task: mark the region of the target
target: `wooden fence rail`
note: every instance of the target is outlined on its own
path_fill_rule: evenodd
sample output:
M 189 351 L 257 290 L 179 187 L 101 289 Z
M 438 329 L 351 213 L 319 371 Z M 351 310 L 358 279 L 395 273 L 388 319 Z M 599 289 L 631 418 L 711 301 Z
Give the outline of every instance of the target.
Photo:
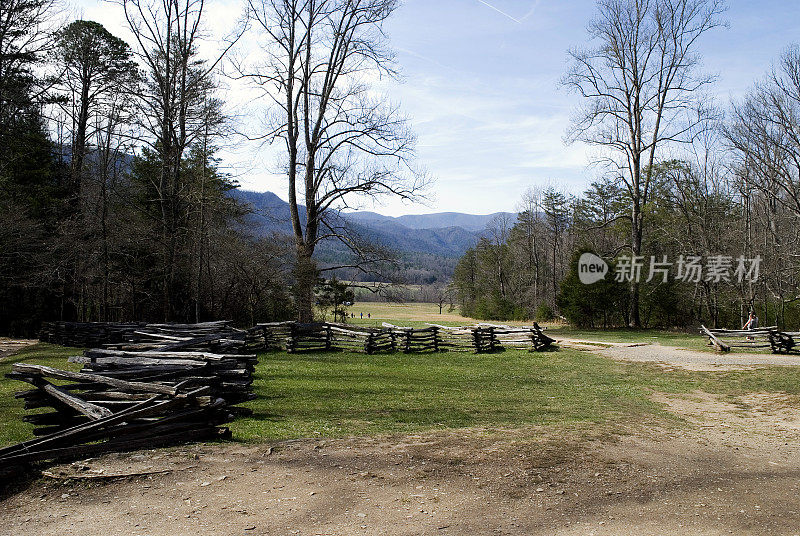
M 772 326 L 750 330 L 709 329 L 705 326 L 701 326 L 701 334 L 709 338 L 709 345 L 722 352 L 727 352 L 734 348 L 756 349 L 770 348 L 773 354 L 783 354 L 796 351 L 800 337 L 800 333 L 779 331 L 776 326 Z
M 105 346 L 87 350 L 81 355 L 71 357 L 68 361 L 84 365 L 79 373 L 35 364 L 16 363 L 7 377 L 30 384 L 34 388 L 16 393 L 30 412 L 22 419 L 34 425 L 33 433 L 37 438 L 0 450 L 0 476 L 7 476 L 19 471 L 31 462 L 77 458 L 106 452 L 158 446 L 195 440 L 230 436 L 230 431 L 223 425 L 238 416 L 251 414 L 251 410 L 236 405 L 256 398 L 251 388 L 257 358 L 255 353 L 243 353 L 245 349 L 262 345 L 264 341 L 248 340 L 246 332 L 233 331 L 227 326 L 217 323 L 209 323 L 202 325 L 155 325 L 131 327 L 126 336 L 129 340 L 119 340 L 119 331 L 81 326 L 75 331 L 61 333 L 72 341 L 97 340 Z M 148 337 L 146 345 L 139 344 L 140 337 Z M 100 333 L 108 334 L 110 339 L 100 340 Z M 224 354 L 220 349 L 233 350 Z
M 123 352 L 177 351 L 181 352 L 202 351 L 223 354 L 255 353 L 274 350 L 285 350 L 291 353 L 342 350 L 360 352 L 368 354 L 399 351 L 404 353 L 450 351 L 464 351 L 487 353 L 510 347 L 526 348 L 539 351 L 549 348 L 555 341 L 544 334 L 536 322 L 531 326 L 513 326 L 489 324 L 461 327 L 452 327 L 433 324 L 421 328 L 405 327 L 384 323 L 381 328 L 322 322 L 304 324 L 290 321 L 258 324 L 246 330 L 235 329 L 227 320 L 194 324 L 174 324 L 49 322 L 44 324 L 41 333 L 41 340 L 58 344 L 85 347 L 102 347 Z

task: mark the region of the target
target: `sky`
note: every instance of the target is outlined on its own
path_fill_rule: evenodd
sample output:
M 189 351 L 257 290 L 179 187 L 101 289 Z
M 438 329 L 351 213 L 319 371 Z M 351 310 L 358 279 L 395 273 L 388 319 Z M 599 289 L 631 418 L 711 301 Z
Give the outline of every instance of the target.
M 600 176 L 601 170 L 592 165 L 593 151 L 580 143 L 569 145 L 563 139 L 581 99 L 558 85 L 568 66 L 567 49 L 587 43 L 586 27 L 595 14 L 595 0 L 405 0 L 385 26 L 402 74 L 402 81 L 381 84 L 381 89 L 392 102 L 399 104 L 417 137 L 417 162 L 434 180 L 424 203 L 409 204 L 387 199 L 380 206 L 367 202 L 358 207 L 389 215 L 414 214 L 447 211 L 486 214 L 501 211 L 515 211 L 524 192 L 531 187 L 551 185 L 577 195 Z M 709 93 L 723 109 L 746 93 L 770 68 L 790 42 L 800 43 L 800 3 L 796 0 L 728 0 L 728 9 L 723 18 L 729 25 L 706 34 L 696 49 L 702 57 L 701 71 L 718 76 Z M 259 146 L 237 139 L 225 146 L 220 156 L 245 190 L 272 191 L 286 200 L 286 182 L 275 170 L 275 148 Z M 119 5 L 95 0 L 73 0 L 71 14 L 104 24 L 113 33 L 129 41 Z M 209 35 L 219 38 L 232 28 L 241 12 L 240 0 L 207 0 Z M 252 93 L 228 81 L 224 95 L 244 124 L 253 124 L 264 109 L 251 101 Z

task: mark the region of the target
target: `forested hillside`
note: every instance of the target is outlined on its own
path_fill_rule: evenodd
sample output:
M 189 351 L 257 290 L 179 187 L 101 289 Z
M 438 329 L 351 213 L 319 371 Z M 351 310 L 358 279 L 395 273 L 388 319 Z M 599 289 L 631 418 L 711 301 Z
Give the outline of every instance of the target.
M 393 276 L 404 283 L 417 284 L 447 284 L 451 279 L 456 260 L 477 243 L 478 239 L 485 233 L 486 225 L 494 219 L 496 215 L 484 216 L 451 213 L 414 216 L 402 216 L 395 218 L 372 213 L 366 218 L 363 213 L 337 213 L 338 220 L 349 232 L 367 242 L 388 248 L 393 254 L 393 264 L 385 270 L 384 276 Z M 273 233 L 292 234 L 289 205 L 271 192 L 255 192 L 243 190 L 235 190 L 230 193 L 236 199 L 252 207 L 253 211 L 246 219 L 259 235 L 268 236 Z M 332 239 L 320 243 L 317 259 L 324 267 L 349 265 L 353 261 L 351 252 L 338 240 Z M 367 274 L 351 269 L 342 268 L 334 272 L 341 279 L 355 281 L 380 281 L 388 279 L 377 274 Z M 455 225 L 440 227 L 409 227 L 401 222 L 410 222 L 415 226 L 440 224 L 450 222 L 465 223 L 470 229 Z M 303 216 L 305 207 L 300 205 L 300 212 Z

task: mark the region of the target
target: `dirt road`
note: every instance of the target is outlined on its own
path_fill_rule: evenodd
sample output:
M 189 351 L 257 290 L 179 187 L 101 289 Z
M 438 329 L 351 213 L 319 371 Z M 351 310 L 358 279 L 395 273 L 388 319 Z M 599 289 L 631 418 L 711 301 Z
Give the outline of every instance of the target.
M 628 361 L 662 363 L 667 365 L 700 371 L 726 370 L 748 368 L 755 366 L 800 366 L 800 355 L 790 355 L 747 353 L 725 353 L 705 352 L 657 344 L 617 345 L 608 348 L 591 350 L 601 355 L 615 359 Z
M 697 392 L 689 397 L 671 398 L 656 394 L 656 399 L 692 425 L 669 429 L 642 429 L 621 438 L 596 436 L 588 429 L 557 435 L 538 429 L 492 431 L 473 430 L 378 438 L 294 442 L 270 445 L 207 445 L 105 457 L 51 470 L 57 478 L 44 478 L 0 502 L 0 535 L 205 535 L 538 534 L 575 535 L 798 534 L 800 530 L 800 421 L 791 401 L 777 396 L 751 396 L 731 402 Z M 59 478 L 59 473 L 79 475 L 81 479 Z M 144 474 L 122 478 L 108 477 L 132 472 Z

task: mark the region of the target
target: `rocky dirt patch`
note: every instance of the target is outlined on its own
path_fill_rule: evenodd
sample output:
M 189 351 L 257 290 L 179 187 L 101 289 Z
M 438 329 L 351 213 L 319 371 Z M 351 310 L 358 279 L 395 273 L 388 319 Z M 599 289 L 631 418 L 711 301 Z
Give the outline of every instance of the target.
M 0 337 L 0 360 L 10 356 L 16 353 L 24 347 L 39 343 L 39 340 L 23 339 L 13 339 L 2 337 Z

